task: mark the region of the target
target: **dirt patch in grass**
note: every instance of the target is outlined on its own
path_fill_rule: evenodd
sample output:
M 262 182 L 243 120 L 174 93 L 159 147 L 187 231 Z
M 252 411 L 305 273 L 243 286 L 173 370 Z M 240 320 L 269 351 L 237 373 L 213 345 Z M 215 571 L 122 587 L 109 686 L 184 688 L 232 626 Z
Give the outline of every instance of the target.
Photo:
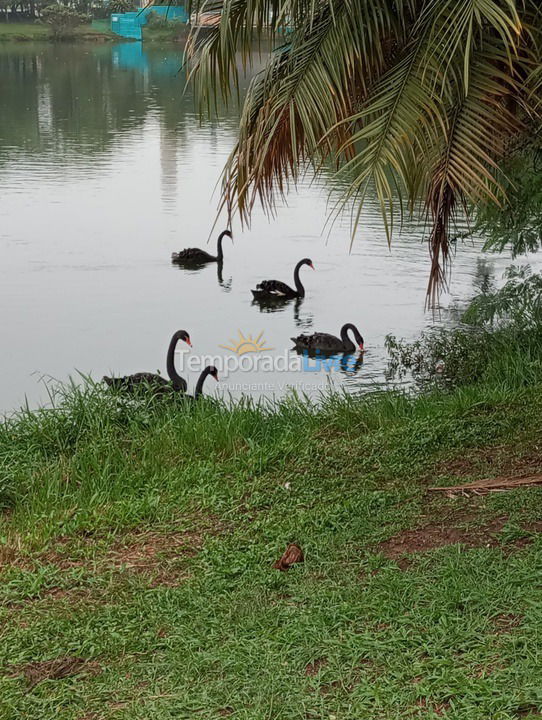
M 495 617 L 492 622 L 495 627 L 495 634 L 503 634 L 511 631 L 520 626 L 523 620 L 522 616 L 511 613 L 504 613 Z
M 34 662 L 29 663 L 10 668 L 9 677 L 24 677 L 29 690 L 45 680 L 56 680 L 77 675 L 84 671 L 87 673 L 95 674 L 100 671 L 100 667 L 98 663 L 90 661 L 86 659 L 74 656 L 66 656 L 46 661 Z
M 149 533 L 134 539 L 126 538 L 114 545 L 106 556 L 105 563 L 110 567 L 120 570 L 125 570 L 143 574 L 151 578 L 151 586 L 175 586 L 189 575 L 186 565 L 182 561 L 187 558 L 194 557 L 199 551 L 203 544 L 203 538 L 200 534 L 191 532 L 165 534 Z
M 520 707 L 513 712 L 519 718 L 537 718 L 542 717 L 538 707 L 532 704 L 527 704 Z
M 147 577 L 151 586 L 166 585 L 175 586 L 189 575 L 186 565 L 186 560 L 196 555 L 202 547 L 204 540 L 204 534 L 196 531 L 181 532 L 133 532 L 117 538 L 107 547 L 94 538 L 85 539 L 83 548 L 78 547 L 73 550 L 69 543 L 61 552 L 54 550 L 40 556 L 40 560 L 66 571 L 78 568 L 84 568 L 95 574 L 113 571 L 139 574 Z M 58 589 L 58 597 L 62 597 L 62 591 Z
M 542 533 L 542 521 L 533 522 L 527 523 L 523 525 L 523 531 L 525 532 L 525 536 L 516 539 L 513 544 L 516 549 L 521 549 L 531 544 L 535 539 L 538 534 Z
M 7 551 L 4 546 L 0 560 L 7 561 L 5 568 L 17 568 L 32 573 L 40 571 L 50 566 L 52 583 L 47 587 L 39 587 L 33 595 L 7 601 L 3 604 L 15 612 L 37 602 L 58 607 L 90 604 L 119 603 L 119 593 L 125 586 L 125 581 L 135 576 L 141 579 L 147 587 L 177 587 L 190 576 L 190 559 L 197 555 L 207 538 L 224 531 L 224 526 L 208 517 L 206 527 L 201 521 L 195 529 L 183 530 L 137 530 L 114 536 L 95 533 L 88 533 L 56 538 L 47 550 L 32 554 L 19 549 L 15 538 Z M 102 580 L 95 585 L 94 578 L 107 577 L 107 586 L 104 590 Z M 13 622 L 19 622 L 15 615 Z
M 3 567 L 7 567 L 12 565 L 16 562 L 17 558 L 17 552 L 13 546 L 4 545 L 0 547 L 0 571 Z
M 321 668 L 327 664 L 327 660 L 324 658 L 319 658 L 311 662 L 306 665 L 304 673 L 306 677 L 313 677 L 317 675 Z
M 493 547 L 502 547 L 503 551 L 510 552 L 525 548 L 533 542 L 538 534 L 542 533 L 542 521 L 524 522 L 518 530 L 518 536 L 507 540 L 500 536 L 508 520 L 507 515 L 486 519 L 480 516 L 484 511 L 483 501 L 476 497 L 450 509 L 441 505 L 434 506 L 431 516 L 438 514 L 440 522 L 427 522 L 414 529 L 403 530 L 379 545 L 377 549 L 390 559 L 397 560 L 400 567 L 404 570 L 410 563 L 408 556 L 414 553 L 421 553 L 450 545 L 459 544 L 467 548 Z
M 144 530 L 132 531 L 113 537 L 109 543 L 97 535 L 60 538 L 55 541 L 55 548 L 40 554 L 37 558 L 42 564 L 52 564 L 62 569 L 69 569 L 94 565 L 114 567 L 135 567 L 149 564 L 150 560 L 181 555 L 188 556 L 195 555 L 201 547 L 206 533 L 200 529 L 181 531 L 160 531 Z
M 417 707 L 423 712 L 419 714 L 425 715 L 429 712 L 440 717 L 445 714 L 450 707 L 450 703 L 448 701 L 441 703 L 435 702 L 427 698 L 420 698 L 416 703 Z
M 449 459 L 438 464 L 431 475 L 430 481 L 433 482 L 435 477 L 452 477 L 463 478 L 467 477 L 526 476 L 542 472 L 542 450 L 531 444 L 524 451 L 520 448 L 504 445 L 494 446 L 476 449 L 467 454 L 463 453 L 460 457 Z
M 79 602 L 88 602 L 93 599 L 96 594 L 91 588 L 85 587 L 75 587 L 67 588 L 53 587 L 42 591 L 41 596 L 43 598 L 50 598 L 54 600 L 65 600 L 72 604 Z
M 85 533 L 57 538 L 52 541 L 50 549 L 32 554 L 17 549 L 17 542 L 0 548 L 0 568 L 15 567 L 33 572 L 39 568 L 48 565 L 65 572 L 82 569 L 94 575 L 112 572 L 138 574 L 147 578 L 151 586 L 174 586 L 189 576 L 188 560 L 199 553 L 207 537 L 222 533 L 225 527 L 215 518 L 195 518 L 192 528 L 185 530 L 137 530 L 114 536 L 92 533 Z M 64 590 L 59 587 L 47 589 L 46 594 L 60 598 L 73 591 L 72 586 Z M 183 523 L 186 527 L 186 518 Z
M 402 531 L 379 545 L 379 550 L 387 557 L 391 559 L 397 559 L 413 553 L 424 552 L 449 545 L 460 544 L 470 548 L 479 547 L 495 547 L 500 544 L 497 536 L 502 530 L 507 520 L 506 515 L 493 520 L 487 524 L 470 527 L 465 527 L 465 517 L 462 524 L 446 524 L 440 523 L 431 524 L 415 529 Z

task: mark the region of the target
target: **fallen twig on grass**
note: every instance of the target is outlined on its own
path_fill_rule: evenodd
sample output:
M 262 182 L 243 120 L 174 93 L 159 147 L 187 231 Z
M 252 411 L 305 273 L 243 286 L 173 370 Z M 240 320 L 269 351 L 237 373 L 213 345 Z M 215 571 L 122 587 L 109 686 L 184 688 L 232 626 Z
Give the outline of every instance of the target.
M 542 475 L 532 475 L 534 476 L 507 478 L 502 477 L 482 480 L 467 484 L 454 486 L 446 486 L 427 488 L 431 492 L 444 492 L 450 495 L 455 495 L 459 494 L 466 495 L 472 494 L 479 495 L 491 492 L 502 492 L 525 486 L 533 486 L 542 484 Z

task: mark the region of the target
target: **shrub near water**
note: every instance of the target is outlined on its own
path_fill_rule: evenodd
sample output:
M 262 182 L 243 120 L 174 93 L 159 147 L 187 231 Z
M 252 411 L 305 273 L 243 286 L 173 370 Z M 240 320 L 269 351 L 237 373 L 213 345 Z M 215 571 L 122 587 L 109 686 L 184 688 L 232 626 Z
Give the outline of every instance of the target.
M 75 28 L 90 21 L 89 16 L 70 7 L 59 4 L 46 6 L 42 12 L 43 21 L 50 26 L 55 39 L 60 40 L 67 39 L 71 37 Z
M 500 290 L 491 288 L 474 298 L 462 316 L 461 326 L 453 330 L 439 329 L 422 334 L 421 338 L 412 343 L 403 342 L 392 336 L 387 337 L 386 342 L 390 357 L 388 372 L 391 378 L 411 373 L 421 387 L 431 386 L 437 381 L 437 387 L 454 387 L 481 381 L 513 383 L 518 386 L 531 382 L 535 382 L 539 375 L 540 350 L 542 346 L 542 275 L 531 273 L 529 268 L 512 267 L 505 274 L 506 282 Z

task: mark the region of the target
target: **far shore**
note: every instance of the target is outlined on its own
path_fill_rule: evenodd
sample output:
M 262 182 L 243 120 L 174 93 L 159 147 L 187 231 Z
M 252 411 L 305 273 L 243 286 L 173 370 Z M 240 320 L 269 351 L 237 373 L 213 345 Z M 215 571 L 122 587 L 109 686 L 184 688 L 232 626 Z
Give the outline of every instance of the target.
M 38 21 L 32 22 L 21 22 L 15 21 L 8 23 L 0 23 L 0 42 L 58 42 L 53 36 L 49 26 Z M 109 21 L 99 21 L 101 28 L 90 24 L 81 26 L 73 30 L 69 37 L 65 38 L 64 42 L 134 42 L 129 38 L 125 38 L 110 31 L 106 27 Z M 159 42 L 180 42 L 186 35 L 186 25 L 181 27 L 163 28 L 144 28 L 144 41 Z
M 49 26 L 38 21 L 34 22 L 18 22 L 0 23 L 0 42 L 12 41 L 17 42 L 44 41 L 53 41 L 54 39 Z M 121 41 L 125 39 L 102 28 L 98 29 L 89 24 L 75 28 L 67 41 L 84 41 L 103 42 L 116 40 Z

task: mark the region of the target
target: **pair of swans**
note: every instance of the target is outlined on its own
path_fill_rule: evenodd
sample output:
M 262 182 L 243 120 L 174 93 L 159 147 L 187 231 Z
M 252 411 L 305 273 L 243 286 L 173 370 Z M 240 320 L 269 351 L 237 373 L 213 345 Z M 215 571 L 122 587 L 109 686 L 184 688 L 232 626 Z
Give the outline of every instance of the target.
M 310 335 L 303 334 L 292 338 L 295 348 L 298 352 L 321 353 L 351 353 L 356 350 L 356 346 L 350 338 L 348 332 L 352 332 L 359 350 L 364 351 L 364 341 L 356 326 L 351 323 L 345 323 L 341 329 L 340 338 L 327 333 L 314 333 Z M 314 266 L 311 259 L 305 257 L 296 264 L 294 271 L 294 278 L 295 290 L 282 281 L 274 280 L 265 280 L 258 284 L 256 289 L 252 291 L 255 300 L 259 301 L 286 300 L 305 297 L 305 290 L 300 280 L 299 273 L 302 266 L 307 265 L 314 270 Z
M 321 352 L 326 353 L 351 353 L 355 351 L 356 347 L 350 338 L 348 333 L 352 331 L 358 348 L 364 352 L 364 341 L 356 326 L 351 323 L 343 324 L 340 333 L 340 338 L 327 333 L 315 333 L 311 335 L 301 335 L 291 338 L 297 351 L 313 353 Z M 294 271 L 294 278 L 295 290 L 282 281 L 274 280 L 263 280 L 252 293 L 256 301 L 287 300 L 305 297 L 305 290 L 299 278 L 300 269 L 305 265 L 315 269 L 311 259 L 305 257 L 296 264 Z
M 340 338 L 327 333 L 315 333 L 311 335 L 301 335 L 291 338 L 297 351 L 332 353 L 342 352 L 351 353 L 356 350 L 356 346 L 349 336 L 351 331 L 359 350 L 364 351 L 364 341 L 356 326 L 351 323 L 345 323 L 341 329 Z M 295 289 L 281 281 L 273 279 L 260 282 L 252 292 L 255 301 L 264 303 L 269 302 L 285 301 L 298 298 L 305 298 L 305 289 L 300 279 L 300 271 L 304 264 L 315 270 L 311 258 L 303 258 L 296 265 L 294 269 L 294 281 Z M 214 256 L 199 248 L 188 248 L 172 255 L 172 262 L 179 264 L 204 264 L 210 262 L 223 263 L 223 252 L 222 243 L 225 235 L 233 239 L 231 231 L 225 230 L 219 236 L 217 242 L 217 255 Z
M 183 341 L 192 346 L 189 334 L 184 330 L 178 330 L 172 337 L 168 348 L 166 364 L 169 382 L 159 374 L 143 372 L 121 377 L 112 377 L 104 376 L 103 381 L 112 389 L 130 393 L 135 392 L 140 388 L 151 389 L 154 394 L 162 394 L 170 392 L 176 392 L 185 395 L 187 390 L 187 383 L 176 371 L 174 359 L 177 345 L 179 341 Z M 216 366 L 207 366 L 201 373 L 198 380 L 193 398 L 197 400 L 202 394 L 204 383 L 209 375 L 218 381 L 218 372 Z
M 258 284 L 256 288 L 251 291 L 255 300 L 286 300 L 304 297 L 305 291 L 299 276 L 300 269 L 304 264 L 314 269 L 312 262 L 309 258 L 303 258 L 296 266 L 294 270 L 294 278 L 295 290 L 282 281 L 274 280 L 265 280 Z M 214 262 L 223 264 L 223 239 L 227 236 L 233 240 L 233 236 L 230 230 L 224 230 L 219 236 L 217 242 L 217 254 L 213 255 L 200 248 L 187 248 L 178 252 L 172 253 L 171 259 L 172 263 L 184 266 L 202 265 Z

